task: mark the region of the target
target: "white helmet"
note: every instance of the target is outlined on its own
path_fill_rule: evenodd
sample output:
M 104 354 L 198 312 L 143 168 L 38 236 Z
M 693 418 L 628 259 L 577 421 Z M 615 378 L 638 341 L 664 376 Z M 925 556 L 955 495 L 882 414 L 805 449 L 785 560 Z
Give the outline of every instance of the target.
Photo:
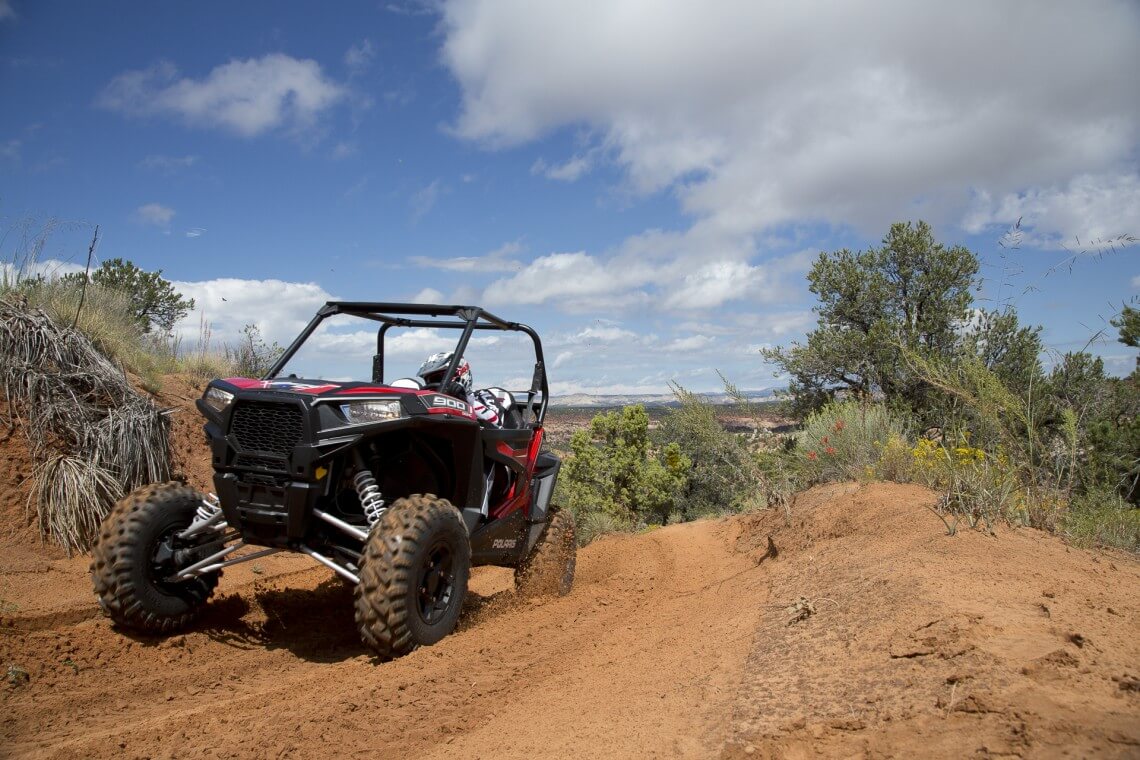
M 421 366 L 417 374 L 429 385 L 438 385 L 443 377 L 452 360 L 454 352 L 439 352 L 428 357 Z M 473 385 L 471 369 L 469 363 L 461 357 L 452 380 L 453 387 L 457 383 L 465 393 L 470 392 Z

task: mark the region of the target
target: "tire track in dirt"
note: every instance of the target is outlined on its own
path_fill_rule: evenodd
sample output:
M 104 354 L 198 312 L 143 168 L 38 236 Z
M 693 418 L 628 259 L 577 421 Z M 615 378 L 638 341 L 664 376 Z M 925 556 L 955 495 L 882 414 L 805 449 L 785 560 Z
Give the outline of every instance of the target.
M 644 535 L 605 538 L 581 551 L 575 589 L 567 598 L 524 602 L 514 597 L 510 571 L 486 568 L 473 579 L 471 600 L 458 632 L 439 644 L 388 664 L 374 664 L 358 640 L 352 618 L 351 590 L 318 570 L 234 586 L 224 579 L 203 620 L 190 633 L 164 641 L 126 638 L 101 619 L 31 632 L 10 630 L 0 637 L 0 659 L 30 664 L 31 682 L 5 694 L 1 736 L 8 752 L 19 757 L 245 756 L 445 756 L 491 757 L 565 754 L 598 756 L 668 756 L 714 754 L 725 738 L 725 720 L 758 617 L 764 586 L 754 561 L 733 549 L 737 528 L 729 521 L 674 526 Z

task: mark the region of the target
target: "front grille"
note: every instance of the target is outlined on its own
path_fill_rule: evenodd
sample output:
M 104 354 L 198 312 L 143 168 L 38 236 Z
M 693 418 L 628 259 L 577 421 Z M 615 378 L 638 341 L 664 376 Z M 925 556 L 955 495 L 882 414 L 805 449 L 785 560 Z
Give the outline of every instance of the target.
M 269 457 L 239 453 L 234 458 L 234 466 L 239 468 L 272 471 L 287 471 L 286 457 L 275 456 Z
M 259 403 L 247 402 L 238 404 L 234 411 L 230 431 L 234 439 L 243 450 L 287 457 L 303 436 L 302 415 L 301 409 L 297 405 L 280 403 Z

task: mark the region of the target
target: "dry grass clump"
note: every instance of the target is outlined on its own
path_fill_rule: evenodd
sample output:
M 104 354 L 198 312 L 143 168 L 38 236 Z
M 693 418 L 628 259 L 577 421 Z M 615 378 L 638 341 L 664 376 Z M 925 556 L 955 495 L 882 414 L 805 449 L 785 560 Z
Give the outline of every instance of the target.
M 21 419 L 36 465 L 32 497 L 42 535 L 60 544 L 68 552 L 89 548 L 98 525 L 117 498 L 137 486 L 169 478 L 168 424 L 149 400 L 136 393 L 123 373 L 79 329 L 57 324 L 43 310 L 29 308 L 25 302 L 0 300 L 0 379 L 13 417 Z

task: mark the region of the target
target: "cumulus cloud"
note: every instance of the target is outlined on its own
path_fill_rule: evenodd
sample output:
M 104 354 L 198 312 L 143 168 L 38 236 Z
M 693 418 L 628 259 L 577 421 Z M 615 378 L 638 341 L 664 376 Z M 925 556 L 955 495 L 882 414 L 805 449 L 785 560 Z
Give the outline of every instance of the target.
M 412 303 L 431 304 L 435 304 L 442 303 L 444 299 L 444 294 L 439 290 L 428 287 L 423 289 L 411 298 Z
M 280 128 L 301 132 L 311 128 L 321 116 L 347 96 L 346 88 L 326 76 L 317 62 L 277 53 L 258 58 L 231 61 L 216 67 L 202 79 L 182 77 L 172 63 L 162 62 L 146 69 L 127 71 L 114 78 L 104 89 L 96 101 L 101 107 L 132 116 L 174 116 L 192 125 L 226 130 L 244 137 L 252 137 Z
M 976 233 L 994 225 L 1014 225 L 1020 220 L 1023 227 L 1033 228 L 1034 233 L 1024 244 L 1055 245 L 1063 241 L 1108 239 L 1140 229 L 1140 175 L 1113 173 L 1098 175 L 1081 174 L 1065 184 L 1008 193 L 998 199 L 985 192 L 979 193 L 972 208 L 965 217 L 963 225 L 968 232 Z
M 572 310 L 590 310 L 597 306 L 621 307 L 648 297 L 644 292 L 629 289 L 642 279 L 640 273 L 618 271 L 584 252 L 555 253 L 537 258 L 512 277 L 494 281 L 484 292 L 483 297 L 489 304 L 539 304 L 554 300 Z
M 19 265 L 8 262 L 0 262 L 0 282 L 12 282 L 42 276 L 51 280 L 69 274 L 85 272 L 86 266 L 53 258 Z
M 601 343 L 632 342 L 638 339 L 638 334 L 615 325 L 604 325 L 592 325 L 562 339 L 566 343 L 591 345 L 596 342 Z
M 762 282 L 763 274 L 760 268 L 736 261 L 722 261 L 707 264 L 690 273 L 685 275 L 674 291 L 667 296 L 664 304 L 669 308 L 692 309 L 713 308 L 727 301 L 738 299 L 755 291 Z
M 608 258 L 580 252 L 551 254 L 537 258 L 514 275 L 494 282 L 482 294 L 487 302 L 497 304 L 530 304 L 555 303 L 570 311 L 619 311 L 651 304 L 673 310 L 702 310 L 716 308 L 733 301 L 749 299 L 765 302 L 779 301 L 785 294 L 784 275 L 802 270 L 805 257 L 799 253 L 752 265 L 740 259 L 746 255 L 729 246 L 709 249 L 693 248 L 694 253 L 704 252 L 705 264 L 685 249 L 691 242 L 688 236 L 650 233 L 626 241 L 622 249 Z M 724 257 L 708 261 L 714 251 Z
M 668 343 L 663 350 L 678 352 L 697 351 L 705 348 L 714 343 L 716 339 L 709 336 L 698 334 L 676 339 Z
M 148 203 L 137 208 L 135 212 L 135 218 L 141 223 L 159 226 L 167 226 L 174 217 L 176 212 L 171 208 L 158 203 Z
M 175 331 L 183 337 L 184 344 L 189 344 L 198 338 L 203 321 L 209 324 L 215 346 L 240 340 L 243 327 L 248 324 L 257 325 L 266 341 L 287 345 L 326 301 L 334 297 L 315 283 L 288 282 L 274 279 L 260 280 L 232 278 L 219 278 L 205 281 L 172 281 L 174 288 L 185 297 L 194 299 L 196 308 L 175 326 Z
M 821 224 L 879 235 L 898 218 L 921 218 L 974 230 L 1027 215 L 1043 238 L 1104 234 L 1119 225 L 1137 228 L 1135 147 L 1140 129 L 1140 94 L 1131 73 L 1140 69 L 1140 5 L 1116 0 L 1071 4 L 1060 0 L 929 4 L 895 0 L 864 4 L 618 0 L 609 3 L 556 5 L 513 0 L 451 0 L 442 4 L 443 60 L 461 87 L 462 105 L 452 127 L 456 135 L 495 149 L 523 144 L 565 128 L 580 129 L 592 142 L 564 164 L 534 163 L 533 172 L 569 181 L 581 176 L 594 160 L 615 162 L 633 193 L 671 192 L 691 222 L 685 231 L 635 234 L 614 252 L 553 253 L 486 291 L 488 297 L 514 303 L 645 303 L 646 296 L 663 294 L 669 308 L 711 308 L 754 291 L 771 293 L 777 282 L 762 261 L 774 229 Z M 627 271 L 638 259 L 653 261 L 654 274 Z M 554 275 L 571 291 L 563 296 L 548 281 Z

